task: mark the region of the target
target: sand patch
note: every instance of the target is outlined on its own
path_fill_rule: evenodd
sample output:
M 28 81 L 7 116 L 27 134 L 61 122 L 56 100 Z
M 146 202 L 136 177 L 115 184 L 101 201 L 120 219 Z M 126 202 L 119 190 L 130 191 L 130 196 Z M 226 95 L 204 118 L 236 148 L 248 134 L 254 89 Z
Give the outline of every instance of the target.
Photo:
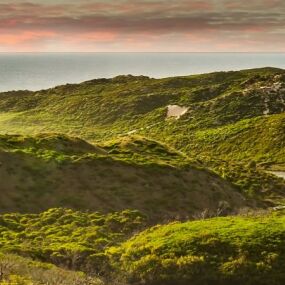
M 168 107 L 167 118 L 174 117 L 177 119 L 178 119 L 187 112 L 189 108 L 187 107 L 182 107 L 178 105 L 168 105 Z

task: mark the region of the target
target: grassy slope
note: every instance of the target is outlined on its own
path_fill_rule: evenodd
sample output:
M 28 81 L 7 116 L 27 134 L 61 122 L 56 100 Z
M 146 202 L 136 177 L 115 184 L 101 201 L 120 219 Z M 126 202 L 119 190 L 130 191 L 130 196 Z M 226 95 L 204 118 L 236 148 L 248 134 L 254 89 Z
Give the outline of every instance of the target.
M 3 285 L 71 285 L 102 285 L 103 283 L 97 278 L 92 278 L 81 272 L 69 271 L 55 266 L 51 264 L 39 262 L 28 258 L 24 258 L 13 254 L 4 254 L 0 253 L 0 266 L 2 270 L 3 275 L 1 277 L 0 284 Z
M 284 122 L 285 96 L 284 90 L 265 94 L 261 86 L 272 86 L 276 83 L 285 84 L 284 70 L 269 68 L 232 72 L 220 72 L 193 76 L 158 79 L 151 79 L 147 77 L 119 76 L 112 79 L 98 79 L 75 85 L 67 85 L 37 92 L 20 91 L 0 94 L 0 125 L 2 133 L 14 133 L 35 134 L 50 131 L 74 135 L 101 144 L 109 144 L 108 152 L 112 146 L 123 145 L 120 141 L 122 136 L 129 140 L 127 133 L 136 130 L 137 134 L 160 141 L 181 151 L 192 159 L 199 159 L 207 166 L 236 185 L 249 196 L 265 200 L 270 204 L 284 201 L 285 182 L 263 172 L 263 168 L 283 169 L 285 164 L 284 144 L 285 140 Z M 167 104 L 177 104 L 189 107 L 189 112 L 178 120 L 166 120 Z M 149 144 L 145 142 L 144 155 L 132 154 L 133 149 L 128 149 L 128 154 L 124 153 L 123 158 L 146 160 L 158 162 L 162 158 L 161 154 L 148 153 Z M 257 169 L 253 171 L 245 166 L 253 161 L 257 163 Z M 268 107 L 269 113 L 264 115 Z M 165 154 L 163 160 L 169 155 Z
M 284 127 L 285 119 L 285 113 L 268 116 L 261 116 L 248 119 L 243 119 L 233 123 L 215 127 L 197 129 L 193 129 L 193 125 L 188 125 L 183 121 L 175 122 L 170 126 L 158 128 L 154 128 L 149 131 L 149 137 L 156 137 L 160 136 L 162 140 L 174 145 L 178 149 L 182 150 L 190 155 L 204 159 L 208 157 L 217 158 L 233 162 L 238 161 L 243 161 L 247 163 L 253 160 L 264 165 L 284 164 L 285 160 L 285 131 Z M 172 132 L 176 134 L 175 138 L 171 137 Z M 186 139 L 186 132 L 188 134 Z
M 146 77 L 119 76 L 113 79 L 94 80 L 77 85 L 60 86 L 53 89 L 37 92 L 21 91 L 0 94 L 0 121 L 1 133 L 35 134 L 33 137 L 4 135 L 0 137 L 0 179 L 6 182 L 1 185 L 1 211 L 37 211 L 56 206 L 65 206 L 107 211 L 131 208 L 139 209 L 155 221 L 189 216 L 208 208 L 214 213 L 219 209 L 238 208 L 248 205 L 232 185 L 210 172 L 200 168 L 198 160 L 238 186 L 249 196 L 266 201 L 269 205 L 284 198 L 284 181 L 263 172 L 262 168 L 273 167 L 277 169 L 284 167 L 284 92 L 274 92 L 266 95 L 259 86 L 270 86 L 275 82 L 284 82 L 284 70 L 264 69 L 154 80 Z M 280 285 L 285 282 L 284 269 L 284 213 L 263 216 L 216 218 L 209 220 L 157 226 L 127 240 L 135 232 L 144 227 L 147 222 L 144 216 L 136 211 L 125 211 L 111 214 L 83 213 L 60 209 L 53 209 L 41 214 L 7 214 L 0 217 L 0 243 L 5 255 L 0 255 L 0 262 L 11 260 L 14 265 L 4 278 L 11 279 L 16 284 L 46 283 L 53 284 L 86 284 L 85 277 L 79 273 L 73 273 L 18 257 L 8 252 L 25 255 L 72 269 L 79 269 L 109 277 L 111 271 L 117 273 L 115 277 L 131 283 L 164 284 L 245 284 Z M 167 104 L 178 104 L 189 107 L 190 111 L 179 120 L 165 120 Z M 51 131 L 75 136 L 97 142 L 95 146 L 81 140 L 62 135 L 40 134 Z M 126 135 L 135 128 L 137 133 L 153 139 Z M 268 107 L 270 112 L 265 117 L 264 112 Z M 97 285 L 98 279 L 89 282 Z M 167 144 L 159 144 L 156 140 L 163 141 Z
M 213 173 L 208 171 L 171 149 L 154 141 L 136 137 L 115 141 L 96 147 L 81 140 L 59 135 L 41 135 L 34 137 L 12 136 L 1 136 L 0 141 L 0 175 L 1 181 L 6 181 L 0 187 L 3 197 L 0 202 L 2 212 L 12 211 L 33 212 L 61 206 L 82 209 L 100 210 L 105 212 L 130 208 L 137 209 L 148 215 L 153 221 L 169 219 L 176 217 L 185 218 L 208 208 L 212 213 L 222 206 L 227 213 L 251 205 L 243 197 L 234 186 Z
M 0 239 L 1 246 L 0 265 L 8 261 L 14 266 L 5 266 L 6 275 L 15 274 L 36 280 L 42 279 L 44 284 L 57 284 L 46 282 L 52 274 L 57 281 L 64 276 L 73 284 L 90 284 L 77 282 L 70 278 L 83 278 L 83 275 L 59 269 L 50 265 L 15 256 L 15 254 L 22 255 L 43 262 L 50 262 L 67 269 L 82 270 L 89 275 L 99 275 L 109 284 L 147 284 L 151 285 L 166 284 L 216 284 L 220 285 L 239 284 L 282 285 L 285 280 L 284 266 L 285 256 L 285 217 L 284 212 L 270 212 L 266 214 L 206 219 L 183 223 L 179 222 L 156 226 L 142 231 L 146 223 L 145 217 L 137 211 L 126 210 L 122 212 L 112 213 L 105 215 L 95 212 L 80 212 L 57 208 L 38 214 L 8 214 L 0 215 L 1 234 Z
M 232 124 L 246 118 L 252 118 L 263 115 L 265 107 L 265 101 L 267 97 L 271 115 L 285 111 L 282 101 L 285 95 L 278 92 L 265 96 L 260 90 L 260 85 L 270 85 L 275 82 L 283 82 L 285 78 L 276 79 L 275 75 L 285 73 L 281 70 L 268 68 L 236 72 L 222 72 L 184 77 L 177 77 L 161 79 L 152 79 L 145 77 L 119 76 L 112 79 L 99 79 L 76 85 L 66 85 L 47 90 L 36 92 L 21 91 L 4 93 L 0 94 L 0 123 L 2 132 L 27 133 L 49 131 L 68 133 L 88 139 L 99 139 L 113 138 L 138 128 L 160 123 L 156 128 L 166 134 L 172 131 L 186 139 L 190 131 L 200 130 Z M 166 107 L 170 104 L 178 104 L 188 106 L 191 110 L 180 121 L 165 121 L 166 113 Z
M 127 241 L 117 248 L 110 249 L 110 254 L 119 271 L 130 282 L 136 284 L 214 284 L 222 285 L 231 284 L 240 284 L 249 285 L 253 284 L 266 285 L 272 284 L 279 285 L 284 284 L 285 280 L 284 264 L 285 260 L 285 218 L 284 213 L 276 214 L 277 213 L 264 216 L 235 217 L 219 218 L 183 223 L 177 223 L 151 228 Z
M 263 163 L 285 164 L 284 149 L 284 131 L 285 89 L 281 90 L 285 85 L 284 70 L 269 68 L 233 72 L 222 72 L 184 77 L 177 77 L 161 79 L 151 79 L 147 77 L 119 76 L 112 79 L 101 79 L 85 82 L 81 84 L 60 86 L 52 89 L 35 92 L 22 91 L 4 93 L 0 94 L 0 124 L 2 133 L 21 133 L 28 134 L 46 132 L 55 132 L 68 134 L 90 140 L 103 141 L 121 136 L 135 130 L 143 135 L 152 137 L 162 141 L 166 141 L 177 149 L 182 150 L 192 156 L 199 156 L 208 155 L 233 161 L 242 160 L 246 162 L 253 160 Z M 166 120 L 166 109 L 168 104 L 177 104 L 189 107 L 189 112 L 179 120 Z M 262 87 L 271 87 L 279 83 L 281 89 L 267 94 Z M 264 111 L 268 111 L 266 117 Z
M 121 212 L 110 213 L 105 215 L 98 212 L 80 212 L 59 208 L 55 208 L 39 214 L 4 214 L 0 216 L 1 236 L 0 234 L 1 251 L 5 253 L 12 253 L 30 257 L 45 262 L 50 262 L 62 267 L 74 270 L 81 269 L 90 273 L 98 274 L 104 270 L 104 254 L 105 248 L 116 245 L 130 237 L 134 233 L 144 228 L 147 222 L 146 217 L 137 211 L 125 210 Z

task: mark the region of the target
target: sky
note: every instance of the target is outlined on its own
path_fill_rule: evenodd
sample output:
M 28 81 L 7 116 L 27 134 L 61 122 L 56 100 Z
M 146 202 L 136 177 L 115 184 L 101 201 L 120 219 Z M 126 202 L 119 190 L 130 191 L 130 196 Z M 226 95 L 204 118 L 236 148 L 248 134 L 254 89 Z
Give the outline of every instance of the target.
M 244 0 L 240 1 L 228 0 L 89 0 L 48 0 L 44 1 L 36 0 L 0 0 L 0 52 L 285 52 L 285 0 Z

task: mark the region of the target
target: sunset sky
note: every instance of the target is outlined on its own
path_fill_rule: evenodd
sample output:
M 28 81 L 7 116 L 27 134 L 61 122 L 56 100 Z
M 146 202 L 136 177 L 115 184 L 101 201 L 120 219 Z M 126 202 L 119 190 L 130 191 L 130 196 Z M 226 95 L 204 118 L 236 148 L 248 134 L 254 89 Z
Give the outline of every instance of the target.
M 48 0 L 44 1 L 36 0 L 19 1 L 15 0 L 0 0 L 0 52 L 48 51 L 105 52 L 129 52 L 158 51 L 189 52 L 212 51 L 216 52 L 233 51 L 251 51 L 256 52 L 285 51 L 285 0 L 244 0 L 240 1 L 226 0 L 134 0 Z

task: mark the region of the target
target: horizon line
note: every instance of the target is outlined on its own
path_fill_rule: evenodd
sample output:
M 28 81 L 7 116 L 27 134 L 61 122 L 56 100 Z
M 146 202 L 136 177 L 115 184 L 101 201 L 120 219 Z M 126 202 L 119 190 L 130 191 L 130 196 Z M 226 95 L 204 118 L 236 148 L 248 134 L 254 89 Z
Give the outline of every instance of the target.
M 84 53 L 88 54 L 95 53 L 100 54 L 104 53 L 106 54 L 119 53 L 123 54 L 132 53 L 140 54 L 138 53 L 158 53 L 156 54 L 163 53 L 161 54 L 168 53 L 174 53 L 179 54 L 177 53 L 185 54 L 189 53 L 194 54 L 207 54 L 211 53 L 220 54 L 227 54 L 225 53 L 234 54 L 285 54 L 285 51 L 200 51 L 188 51 L 190 52 L 184 51 L 159 51 L 161 52 L 153 51 L 106 51 L 108 52 L 100 51 L 0 51 L 0 54 L 32 54 L 39 53 L 37 54 L 58 53 L 75 53 L 73 54 L 79 53 L 83 54 Z

